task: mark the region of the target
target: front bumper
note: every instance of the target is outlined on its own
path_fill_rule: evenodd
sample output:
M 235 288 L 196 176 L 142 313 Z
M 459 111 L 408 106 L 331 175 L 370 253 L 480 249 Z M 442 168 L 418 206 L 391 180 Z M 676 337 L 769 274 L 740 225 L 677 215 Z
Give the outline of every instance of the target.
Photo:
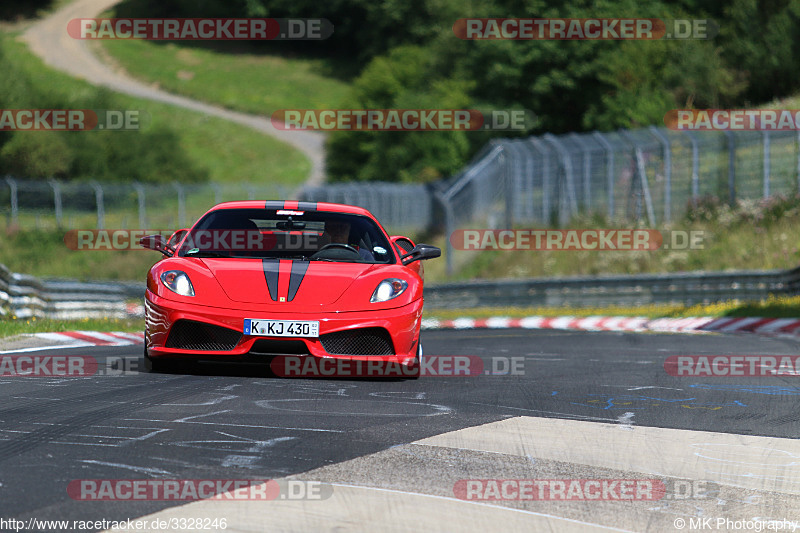
M 344 358 L 354 360 L 406 361 L 416 356 L 421 321 L 423 302 L 421 298 L 405 306 L 393 309 L 370 311 L 313 313 L 282 313 L 255 311 L 251 308 L 223 308 L 178 302 L 160 297 L 148 290 L 145 297 L 145 343 L 147 355 L 152 358 L 176 358 L 219 361 L 262 360 L 267 363 L 270 357 L 281 353 L 264 354 L 254 351 L 254 344 L 260 340 L 289 341 L 302 342 L 307 349 L 301 354 L 293 350 L 289 355 L 309 355 L 318 358 Z M 224 328 L 242 333 L 245 318 L 285 320 L 316 320 L 320 322 L 320 338 L 295 338 L 242 335 L 231 349 L 221 350 L 208 349 L 200 350 L 167 347 L 170 332 L 177 321 L 186 320 Z M 323 345 L 321 337 L 330 333 L 354 330 L 362 328 L 383 328 L 389 333 L 393 347 L 394 355 L 353 355 L 328 353 Z

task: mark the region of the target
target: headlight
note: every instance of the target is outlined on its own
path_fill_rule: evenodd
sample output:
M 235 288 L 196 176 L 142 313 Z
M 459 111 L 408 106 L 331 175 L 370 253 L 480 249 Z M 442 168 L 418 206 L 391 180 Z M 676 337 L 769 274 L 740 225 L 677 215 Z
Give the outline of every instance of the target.
M 377 287 L 373 293 L 370 302 L 373 303 L 386 302 L 399 296 L 408 288 L 408 283 L 403 280 L 395 278 L 391 278 L 382 281 Z
M 172 270 L 161 274 L 160 279 L 165 286 L 172 291 L 180 295 L 187 296 L 194 296 L 195 294 L 193 287 L 187 274 L 178 270 Z

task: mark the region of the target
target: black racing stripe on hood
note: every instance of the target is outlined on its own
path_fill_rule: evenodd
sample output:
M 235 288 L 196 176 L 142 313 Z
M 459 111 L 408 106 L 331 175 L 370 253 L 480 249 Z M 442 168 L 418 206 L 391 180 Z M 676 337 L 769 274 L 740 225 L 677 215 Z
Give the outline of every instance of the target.
M 307 211 L 316 211 L 317 209 L 317 202 L 299 202 L 298 205 L 298 210 Z
M 278 291 L 279 269 L 280 262 L 277 260 L 263 259 L 262 262 L 264 273 L 270 296 L 273 301 L 277 301 L 278 297 Z
M 290 278 L 288 292 L 287 301 L 291 302 L 294 298 L 304 278 L 310 263 L 306 261 L 292 261 Z
M 284 209 L 284 206 L 285 202 L 283 201 L 266 201 L 265 204 L 265 209 L 272 210 L 272 209 L 281 210 L 279 209 Z

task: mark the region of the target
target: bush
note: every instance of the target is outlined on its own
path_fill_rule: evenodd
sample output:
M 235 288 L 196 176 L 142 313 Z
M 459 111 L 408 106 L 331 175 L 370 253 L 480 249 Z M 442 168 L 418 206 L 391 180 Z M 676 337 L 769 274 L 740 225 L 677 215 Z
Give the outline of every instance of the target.
M 361 132 L 339 131 L 331 134 L 328 144 L 327 168 L 333 180 L 360 180 L 422 182 L 435 180 L 457 172 L 469 155 L 470 144 L 464 131 L 391 132 Z M 423 47 L 409 47 L 396 48 L 388 56 L 376 58 L 365 69 L 362 75 L 354 82 L 350 100 L 344 107 L 359 109 L 463 109 L 468 107 L 467 83 L 438 78 L 437 73 L 438 67 Z
M 161 129 L 119 132 L 105 131 L 71 132 L 63 131 L 20 131 L 0 133 L 0 175 L 11 174 L 24 179 L 42 179 L 54 177 L 64 180 L 132 181 L 151 182 L 174 181 L 195 182 L 208 180 L 208 171 L 195 167 L 180 144 L 178 135 L 170 129 Z M 41 76 L 36 77 L 25 63 L 25 59 L 12 48 L 23 46 L 12 42 L 9 37 L 0 33 L 0 109 L 122 109 L 126 108 L 109 90 L 90 88 L 73 95 L 54 83 L 44 84 Z

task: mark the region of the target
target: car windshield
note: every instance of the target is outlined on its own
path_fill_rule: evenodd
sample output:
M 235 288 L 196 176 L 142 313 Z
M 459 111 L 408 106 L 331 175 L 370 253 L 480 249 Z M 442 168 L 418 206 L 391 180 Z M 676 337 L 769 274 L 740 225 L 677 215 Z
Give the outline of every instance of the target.
M 395 262 L 386 236 L 379 226 L 367 216 L 336 212 L 258 209 L 219 209 L 207 214 L 197 222 L 181 245 L 178 256 L 189 257 L 300 259 L 314 261 L 380 263 L 385 264 Z

